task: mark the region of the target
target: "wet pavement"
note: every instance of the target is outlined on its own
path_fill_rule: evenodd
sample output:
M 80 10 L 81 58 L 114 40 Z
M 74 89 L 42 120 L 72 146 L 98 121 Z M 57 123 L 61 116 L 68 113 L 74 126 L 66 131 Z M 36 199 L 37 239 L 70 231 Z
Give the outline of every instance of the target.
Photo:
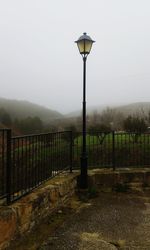
M 131 194 L 127 193 L 117 193 L 102 193 L 98 194 L 98 197 L 93 198 L 79 199 L 78 197 L 74 197 L 69 207 L 63 208 L 56 213 L 52 221 L 52 217 L 41 225 L 41 229 L 34 232 L 34 236 L 30 234 L 30 244 L 26 244 L 29 240 L 29 236 L 17 245 L 11 247 L 11 250 L 66 250 L 113 250 L 117 249 L 124 250 L 150 250 L 150 193 Z M 42 228 L 47 224 L 46 230 Z

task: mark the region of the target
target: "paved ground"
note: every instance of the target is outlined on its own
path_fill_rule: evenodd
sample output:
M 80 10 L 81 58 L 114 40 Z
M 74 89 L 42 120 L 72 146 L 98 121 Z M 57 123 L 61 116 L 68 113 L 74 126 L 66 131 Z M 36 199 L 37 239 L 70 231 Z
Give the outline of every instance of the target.
M 89 199 L 82 201 L 75 199 L 73 200 L 71 208 L 62 209 L 57 213 L 53 222 L 55 222 L 56 218 L 60 217 L 60 223 L 56 223 L 58 225 L 52 228 L 50 220 L 45 236 L 44 234 L 44 230 L 38 231 L 29 245 L 26 244 L 28 239 L 21 243 L 21 247 L 10 247 L 16 250 L 20 249 L 25 250 L 31 249 L 42 250 L 113 250 L 117 249 L 126 250 L 150 250 L 150 194 L 143 194 L 139 195 L 135 194 L 117 193 L 101 193 L 97 198 Z

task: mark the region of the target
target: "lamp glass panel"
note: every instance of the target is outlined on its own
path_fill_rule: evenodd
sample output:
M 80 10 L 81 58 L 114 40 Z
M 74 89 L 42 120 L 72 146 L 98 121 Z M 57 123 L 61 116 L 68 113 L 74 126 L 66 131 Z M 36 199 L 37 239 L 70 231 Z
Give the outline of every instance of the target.
M 85 49 L 84 42 L 84 40 L 82 40 L 78 42 L 77 43 L 79 50 L 79 51 L 81 54 L 84 53 Z
M 79 52 L 82 54 L 86 54 L 90 53 L 90 52 L 92 45 L 93 42 L 88 40 L 81 40 L 77 43 L 79 50 Z
M 88 40 L 85 40 L 85 53 L 90 53 L 92 45 L 93 42 Z

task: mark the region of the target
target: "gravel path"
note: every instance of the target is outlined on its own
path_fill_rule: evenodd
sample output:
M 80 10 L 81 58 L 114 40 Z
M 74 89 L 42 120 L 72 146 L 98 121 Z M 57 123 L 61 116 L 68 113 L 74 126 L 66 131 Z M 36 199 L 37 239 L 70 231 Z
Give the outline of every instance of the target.
M 101 193 L 99 197 L 82 202 L 76 200 L 76 212 L 67 217 L 62 225 L 52 233 L 49 236 L 45 241 L 38 249 L 39 250 L 113 250 L 119 249 L 124 250 L 150 250 L 150 194 L 144 194 L 140 195 L 120 193 Z

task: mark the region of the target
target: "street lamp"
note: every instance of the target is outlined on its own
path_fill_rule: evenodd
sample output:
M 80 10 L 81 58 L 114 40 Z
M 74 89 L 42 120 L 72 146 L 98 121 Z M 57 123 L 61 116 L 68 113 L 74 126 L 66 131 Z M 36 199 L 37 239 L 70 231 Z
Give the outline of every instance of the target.
M 79 51 L 82 56 L 83 60 L 83 102 L 82 121 L 82 148 L 81 161 L 81 165 L 80 184 L 80 188 L 85 189 L 88 187 L 87 172 L 87 160 L 86 143 L 86 61 L 87 57 L 91 50 L 92 46 L 92 45 L 94 42 L 86 33 L 82 33 L 84 34 L 76 41 Z

